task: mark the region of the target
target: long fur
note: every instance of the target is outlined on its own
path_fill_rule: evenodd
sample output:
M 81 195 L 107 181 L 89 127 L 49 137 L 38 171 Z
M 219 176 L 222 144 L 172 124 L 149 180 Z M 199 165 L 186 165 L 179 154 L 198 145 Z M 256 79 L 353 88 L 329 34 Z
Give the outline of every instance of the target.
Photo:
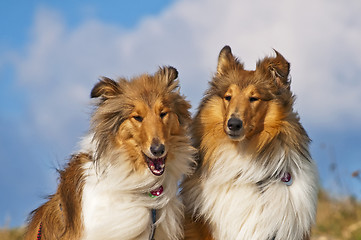
M 121 79 L 115 81 L 108 78 L 103 78 L 94 86 L 90 97 L 98 99 L 97 106 L 92 118 L 92 127 L 89 133 L 81 142 L 81 148 L 79 153 L 73 155 L 65 169 L 60 172 L 60 181 L 57 192 L 49 198 L 47 202 L 32 213 L 25 239 L 34 240 L 41 224 L 41 239 L 69 239 L 73 240 L 82 239 L 141 239 L 148 240 L 151 235 L 152 216 L 151 210 L 156 208 L 156 227 L 154 239 L 183 239 L 183 231 L 184 207 L 178 196 L 178 183 L 184 175 L 189 175 L 192 171 L 191 167 L 194 163 L 193 157 L 195 152 L 187 135 L 187 127 L 190 121 L 189 104 L 179 92 L 177 76 L 177 70 L 171 67 L 163 67 L 153 76 L 145 74 L 131 80 Z M 147 156 L 152 156 L 151 145 L 164 143 L 165 166 L 163 175 L 154 175 L 147 164 Z M 153 198 L 149 197 L 149 192 L 159 187 L 163 185 L 164 191 L 159 197 Z
M 226 239 L 253 240 L 294 240 L 309 239 L 311 227 L 315 220 L 317 200 L 317 175 L 316 168 L 308 149 L 310 139 L 300 123 L 299 116 L 293 109 L 294 97 L 290 89 L 289 70 L 290 64 L 276 51 L 276 57 L 267 57 L 257 63 L 256 71 L 244 70 L 243 64 L 233 56 L 230 47 L 226 46 L 220 51 L 217 70 L 202 101 L 192 124 L 192 131 L 195 147 L 199 149 L 198 168 L 194 175 L 186 179 L 182 186 L 182 194 L 185 204 L 187 217 L 185 239 L 193 239 L 222 240 Z M 231 134 L 227 124 L 231 117 L 242 119 L 242 126 L 235 137 Z M 281 180 L 284 173 L 291 173 L 293 183 L 289 186 Z

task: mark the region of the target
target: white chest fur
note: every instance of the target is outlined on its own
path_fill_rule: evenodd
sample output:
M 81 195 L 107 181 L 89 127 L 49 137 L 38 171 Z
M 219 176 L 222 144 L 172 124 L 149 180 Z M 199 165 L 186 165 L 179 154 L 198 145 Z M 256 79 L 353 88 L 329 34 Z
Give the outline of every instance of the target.
M 274 169 L 287 165 L 292 176 L 293 183 L 289 186 L 283 182 L 280 178 L 268 179 L 269 182 L 262 187 L 256 183 L 260 180 L 264 179 L 264 175 L 269 170 L 251 166 L 250 161 L 245 159 L 238 162 L 234 160 L 241 157 L 234 153 L 233 155 L 228 150 L 226 155 L 223 151 L 220 155 L 223 159 L 219 159 L 218 163 L 224 167 L 215 166 L 212 171 L 208 174 L 207 179 L 202 187 L 202 198 L 203 206 L 198 206 L 201 214 L 205 215 L 215 230 L 214 235 L 217 239 L 237 239 L 241 240 L 246 239 L 264 240 L 273 239 L 279 240 L 289 239 L 296 240 L 303 239 L 305 233 L 307 233 L 314 221 L 316 209 L 317 195 L 317 176 L 316 169 L 313 163 L 307 160 L 299 160 L 300 156 L 295 155 L 291 156 L 281 164 Z M 292 163 L 292 158 L 299 158 L 294 161 Z M 227 177 L 220 179 L 223 176 Z
M 123 190 L 115 183 L 119 182 L 110 176 L 98 176 L 95 172 L 94 168 L 90 166 L 84 187 L 83 194 L 83 200 L 82 209 L 85 232 L 84 239 L 90 240 L 93 239 L 147 239 L 150 230 L 151 222 L 150 210 L 148 207 L 151 203 L 146 199 L 131 193 Z
M 177 196 L 178 182 L 183 174 L 188 174 L 190 170 L 189 163 L 194 160 L 192 158 L 193 149 L 178 154 L 173 164 L 168 164 L 166 170 L 162 176 L 158 177 L 153 175 L 148 169 L 142 174 L 135 174 L 130 166 L 125 161 L 121 161 L 121 157 L 127 157 L 121 153 L 115 154 L 119 160 L 117 165 L 113 166 L 109 164 L 105 166 L 96 165 L 92 162 L 86 163 L 83 167 L 85 176 L 85 180 L 82 197 L 82 214 L 84 230 L 83 240 L 115 239 L 130 240 L 149 240 L 151 233 L 151 227 L 153 223 L 152 216 L 152 209 L 156 209 L 155 233 L 154 238 L 158 240 L 177 240 L 183 238 L 183 205 Z M 164 189 L 163 193 L 158 197 L 152 198 L 148 195 L 150 190 L 158 188 L 161 184 Z M 85 139 L 82 146 L 82 150 L 88 152 L 93 152 L 94 146 Z

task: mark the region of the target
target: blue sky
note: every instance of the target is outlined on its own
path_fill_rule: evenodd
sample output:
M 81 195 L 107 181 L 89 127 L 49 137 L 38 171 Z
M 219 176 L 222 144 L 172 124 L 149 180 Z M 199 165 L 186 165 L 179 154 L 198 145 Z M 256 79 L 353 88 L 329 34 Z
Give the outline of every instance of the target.
M 341 2 L 327 0 L 294 2 L 282 0 L 275 4 L 268 1 L 209 0 L 103 1 L 39 1 L 24 0 L 15 2 L 7 1 L 1 4 L 0 13 L 0 191 L 0 226 L 7 224 L 18 226 L 23 224 L 29 212 L 44 202 L 44 197 L 55 192 L 57 181 L 56 168 L 62 167 L 71 154 L 77 150 L 77 141 L 86 134 L 92 109 L 88 93 L 101 75 L 115 78 L 119 76 L 130 77 L 145 72 L 154 73 L 160 65 L 172 65 L 178 69 L 182 91 L 196 108 L 216 67 L 217 56 L 221 48 L 227 44 L 231 46 L 234 54 L 242 60 L 247 68 L 253 69 L 257 60 L 271 54 L 274 47 L 291 62 L 292 89 L 297 96 L 296 108 L 306 129 L 313 140 L 311 147 L 312 154 L 319 167 L 321 183 L 333 195 L 351 194 L 361 198 L 361 181 L 351 177 L 352 172 L 361 169 L 361 47 L 361 19 L 359 15 L 361 4 L 358 0 L 350 0 L 347 5 Z

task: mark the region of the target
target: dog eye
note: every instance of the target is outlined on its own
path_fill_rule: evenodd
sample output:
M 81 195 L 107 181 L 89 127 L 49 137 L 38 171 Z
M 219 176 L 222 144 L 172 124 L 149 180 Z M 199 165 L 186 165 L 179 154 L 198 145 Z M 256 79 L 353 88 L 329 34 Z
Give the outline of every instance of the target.
M 230 101 L 232 97 L 229 95 L 228 95 L 223 98 L 227 101 Z
M 250 97 L 249 100 L 250 102 L 254 102 L 259 100 L 259 98 L 254 97 Z
M 160 112 L 160 117 L 163 119 L 168 113 L 169 112 L 162 112 L 161 114 Z
M 136 121 L 141 122 L 143 121 L 143 117 L 139 116 L 135 116 L 133 117 Z

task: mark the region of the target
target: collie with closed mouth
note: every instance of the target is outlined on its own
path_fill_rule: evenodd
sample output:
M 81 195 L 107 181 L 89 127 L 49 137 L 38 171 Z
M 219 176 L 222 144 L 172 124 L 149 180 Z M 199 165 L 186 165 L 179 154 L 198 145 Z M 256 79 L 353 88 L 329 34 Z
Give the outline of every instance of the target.
M 195 174 L 185 179 L 181 195 L 184 200 L 186 208 L 185 239 L 244 240 L 305 240 L 310 238 L 311 227 L 315 220 L 318 186 L 318 177 L 315 164 L 310 155 L 309 150 L 310 139 L 302 126 L 298 115 L 293 108 L 295 98 L 290 89 L 290 65 L 281 54 L 275 51 L 275 57 L 266 57 L 258 62 L 255 70 L 251 71 L 245 70 L 243 64 L 233 55 L 230 46 L 225 46 L 219 54 L 217 70 L 201 103 L 192 124 L 192 133 L 195 147 L 199 149 L 198 164 Z
M 96 99 L 96 104 L 89 133 L 81 142 L 79 152 L 73 155 L 65 168 L 60 171 L 60 179 L 57 191 L 47 202 L 32 212 L 27 229 L 26 240 L 42 239 L 48 240 L 55 239 L 87 240 L 112 239 L 140 239 L 175 240 L 183 238 L 184 207 L 178 196 L 178 183 L 184 175 L 191 175 L 195 151 L 186 132 L 191 119 L 189 111 L 190 105 L 179 92 L 178 71 L 172 67 L 163 67 L 153 75 L 144 74 L 129 80 L 120 77 L 117 81 L 104 77 L 91 90 L 91 97 Z

